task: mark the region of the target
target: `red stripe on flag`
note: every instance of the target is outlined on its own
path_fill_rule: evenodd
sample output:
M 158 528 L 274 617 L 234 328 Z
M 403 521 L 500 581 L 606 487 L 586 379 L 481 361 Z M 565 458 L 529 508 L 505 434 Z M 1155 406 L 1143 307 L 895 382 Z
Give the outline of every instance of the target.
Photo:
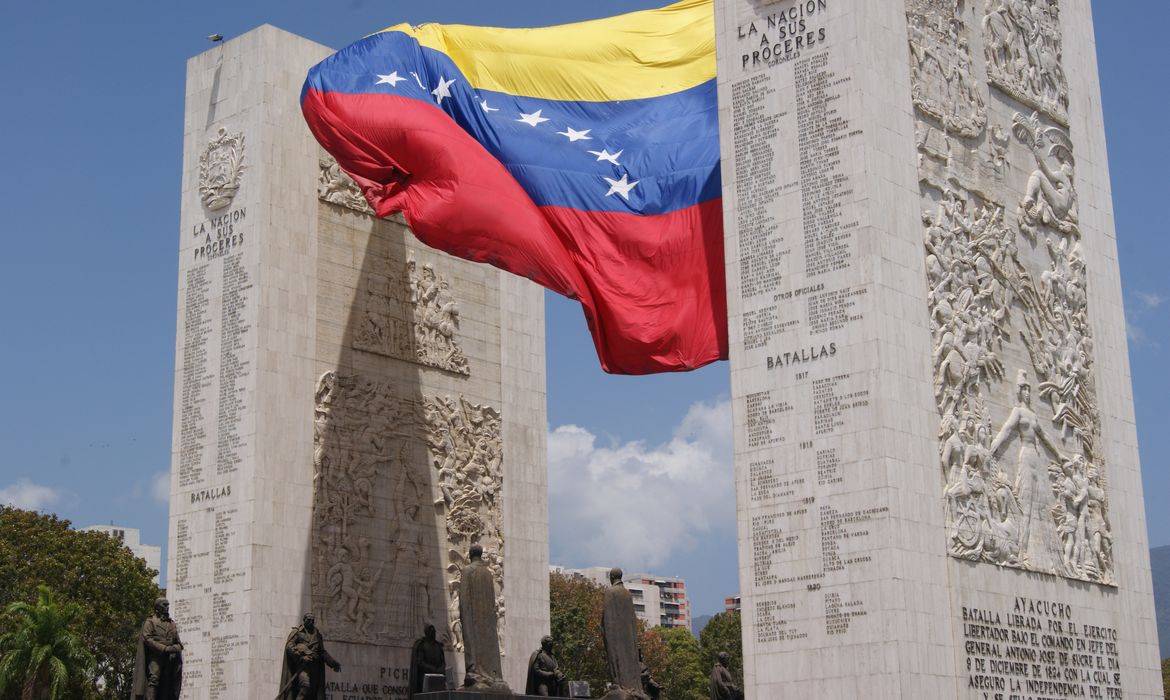
M 593 294 L 600 330 L 589 322 L 599 354 L 608 371 L 637 374 L 693 369 L 728 356 L 722 199 L 666 214 L 647 216 L 546 207 L 540 210 L 567 242 L 568 250 Z
M 357 182 L 380 217 L 402 210 L 415 235 L 426 244 L 467 260 L 490 263 L 581 302 L 603 367 L 609 373 L 639 374 L 692 369 L 727 356 L 721 201 L 716 200 L 666 214 L 647 216 L 537 206 L 501 163 L 438 108 L 413 99 L 383 94 L 322 93 L 311 89 L 303 96 L 302 111 L 317 140 Z

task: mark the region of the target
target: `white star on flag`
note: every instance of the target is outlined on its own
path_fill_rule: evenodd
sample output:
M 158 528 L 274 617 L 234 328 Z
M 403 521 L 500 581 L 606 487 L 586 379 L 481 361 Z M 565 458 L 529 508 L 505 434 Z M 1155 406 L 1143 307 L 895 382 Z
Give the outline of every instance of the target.
M 624 151 L 624 149 L 612 154 L 608 153 L 607 149 L 603 149 L 602 151 L 588 151 L 588 153 L 597 156 L 597 162 L 606 161 L 611 163 L 616 166 L 621 166 L 617 159 Z
M 549 119 L 541 117 L 542 110 L 538 110 L 535 112 L 530 114 L 520 113 L 520 118 L 515 121 L 526 123 L 535 128 L 538 124 L 549 121 Z
M 441 77 L 437 86 L 432 92 L 432 95 L 436 96 L 437 100 L 437 104 L 441 104 L 444 98 L 452 97 L 449 88 L 457 80 L 453 79 L 448 81 Z
M 604 178 L 611 186 L 606 195 L 607 197 L 616 193 L 620 195 L 628 201 L 629 199 L 629 193 L 640 181 L 628 182 L 628 174 L 624 174 L 620 180 L 615 180 L 608 178 Z
M 378 74 L 379 81 L 375 84 L 388 84 L 392 87 L 396 87 L 397 83 L 406 80 L 406 78 L 399 76 L 397 71 L 393 71 L 391 74 L 385 75 Z
M 425 90 L 426 88 L 422 81 L 418 73 L 413 71 L 409 74 L 414 77 L 419 87 Z
M 558 132 L 558 135 L 562 135 L 567 137 L 572 142 L 580 140 L 593 140 L 588 134 L 592 129 L 588 129 L 581 131 L 577 131 L 570 127 L 566 127 L 566 131 Z
M 480 102 L 482 108 L 485 113 L 489 113 L 499 111 L 499 109 L 490 107 L 486 99 L 485 99 Z

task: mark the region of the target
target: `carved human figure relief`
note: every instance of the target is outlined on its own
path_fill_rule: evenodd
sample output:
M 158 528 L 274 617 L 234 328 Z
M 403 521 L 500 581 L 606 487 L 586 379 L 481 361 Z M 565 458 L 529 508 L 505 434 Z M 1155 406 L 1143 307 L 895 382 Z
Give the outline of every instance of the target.
M 463 567 L 468 563 L 466 554 L 472 544 L 480 544 L 484 549 L 483 559 L 493 573 L 500 596 L 496 606 L 502 637 L 504 624 L 503 587 L 504 542 L 502 523 L 503 450 L 500 434 L 501 419 L 499 412 L 490 407 L 472 403 L 464 397 L 424 397 L 423 413 L 433 476 L 436 483 L 434 506 L 445 522 L 447 553 L 447 596 L 451 619 L 458 618 L 458 584 Z M 450 631 L 456 649 L 462 649 L 461 633 L 457 626 Z
M 437 274 L 431 264 L 423 264 L 420 268 L 412 258 L 407 264 L 411 288 L 411 299 L 414 315 L 414 329 L 415 359 L 421 364 L 465 375 L 470 375 L 468 363 L 456 336 L 460 322 L 460 309 L 451 292 L 449 282 Z
M 421 511 L 427 500 L 414 471 L 422 466 L 410 457 L 422 434 L 416 402 L 398 395 L 389 384 L 360 376 L 327 371 L 318 381 L 314 412 L 314 504 L 312 597 L 314 612 L 338 640 L 369 643 L 410 641 L 425 622 L 435 619 L 435 608 L 427 591 L 430 572 L 438 562 L 427 560 Z
M 940 124 L 945 132 L 968 138 L 980 136 L 987 122 L 986 103 L 980 83 L 973 71 L 968 26 L 964 19 L 965 0 L 909 0 L 907 4 L 912 84 L 911 93 L 916 108 Z
M 1043 111 L 1060 124 L 1067 125 L 1069 100 L 1067 80 L 1062 65 L 1062 33 L 1057 0 L 986 0 L 983 24 L 983 37 L 988 76 L 991 83 L 1012 97 L 1036 109 Z
M 225 127 L 220 127 L 199 157 L 199 193 L 204 206 L 212 212 L 228 207 L 239 189 L 244 168 L 244 137 L 242 133 L 229 134 Z
M 352 341 L 355 349 L 404 360 L 466 376 L 470 376 L 470 366 L 459 342 L 460 309 L 447 280 L 428 263 L 420 266 L 412 259 L 406 263 L 403 275 L 386 272 L 372 273 L 366 278 L 363 314 Z
M 1020 203 L 1020 229 L 1033 240 L 1039 228 L 1048 227 L 1063 235 L 1080 238 L 1077 196 L 1074 179 L 1074 161 L 1071 141 L 1065 131 L 1058 127 L 1044 127 L 1037 112 L 1033 112 L 1029 118 L 1018 113 L 1013 116 L 1013 132 L 1019 140 L 1029 147 L 1035 160 L 1035 168 L 1029 177 L 1024 197 Z
M 323 151 L 319 158 L 318 199 L 341 206 L 363 214 L 374 215 L 375 213 L 362 193 L 360 188 L 339 166 L 334 158 Z

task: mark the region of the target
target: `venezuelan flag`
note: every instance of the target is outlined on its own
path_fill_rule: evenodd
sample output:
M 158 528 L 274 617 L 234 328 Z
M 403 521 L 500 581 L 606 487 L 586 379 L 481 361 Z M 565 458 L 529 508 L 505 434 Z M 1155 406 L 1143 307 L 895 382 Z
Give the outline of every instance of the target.
M 693 369 L 728 355 L 712 0 L 684 0 L 668 7 L 589 22 L 538 29 L 505 29 L 449 25 L 395 26 L 366 37 L 312 68 L 301 95 L 304 115 L 317 140 L 359 184 L 379 217 L 402 210 L 417 237 L 428 245 L 466 259 L 493 264 L 581 302 L 604 370 L 615 373 L 638 374 Z

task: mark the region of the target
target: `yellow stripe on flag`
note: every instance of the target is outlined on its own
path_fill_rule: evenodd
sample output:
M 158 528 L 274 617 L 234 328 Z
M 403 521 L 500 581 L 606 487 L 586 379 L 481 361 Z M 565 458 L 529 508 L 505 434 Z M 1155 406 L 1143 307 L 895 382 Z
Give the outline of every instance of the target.
M 544 28 L 522 29 L 430 24 L 413 27 L 405 24 L 383 29 L 413 36 L 422 46 L 442 52 L 451 58 L 474 88 L 543 99 L 598 102 L 650 98 L 675 93 L 706 82 L 716 76 L 713 0 L 684 0 L 667 7 L 572 24 Z

